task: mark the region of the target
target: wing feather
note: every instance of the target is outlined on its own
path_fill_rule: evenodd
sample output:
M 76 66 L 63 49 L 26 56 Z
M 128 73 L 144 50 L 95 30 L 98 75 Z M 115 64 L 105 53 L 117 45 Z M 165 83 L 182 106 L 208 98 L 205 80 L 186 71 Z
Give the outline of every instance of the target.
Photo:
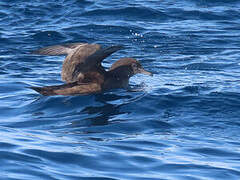
M 116 45 L 118 46 L 112 46 L 104 48 L 102 48 L 98 50 L 94 53 L 86 58 L 86 63 L 95 65 L 96 63 L 100 63 L 107 57 L 119 50 L 123 49 L 123 46 L 122 46 Z
M 101 63 L 106 57 L 119 50 L 123 48 L 122 46 L 112 46 L 104 48 L 97 44 L 88 44 L 84 46 L 77 47 L 72 54 L 69 54 L 66 58 L 63 63 L 61 76 L 63 80 L 67 82 L 71 82 L 78 81 L 78 76 L 80 73 L 85 74 L 86 72 L 90 72 L 95 71 L 103 72 L 105 71 L 101 64 Z
M 46 47 L 36 50 L 32 52 L 33 54 L 44 55 L 54 56 L 59 55 L 66 55 L 71 53 L 75 48 L 87 45 L 87 43 L 67 43 L 69 44 L 55 45 Z

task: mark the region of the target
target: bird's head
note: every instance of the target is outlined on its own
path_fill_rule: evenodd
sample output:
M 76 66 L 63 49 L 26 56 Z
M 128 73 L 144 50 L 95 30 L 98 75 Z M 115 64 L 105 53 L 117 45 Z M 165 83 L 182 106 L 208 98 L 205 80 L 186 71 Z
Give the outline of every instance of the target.
M 117 61 L 111 66 L 110 71 L 114 71 L 118 73 L 120 75 L 124 76 L 128 76 L 129 78 L 134 75 L 139 73 L 142 74 L 148 75 L 152 76 L 153 74 L 152 73 L 145 70 L 140 63 L 136 59 L 130 58 L 122 58 Z

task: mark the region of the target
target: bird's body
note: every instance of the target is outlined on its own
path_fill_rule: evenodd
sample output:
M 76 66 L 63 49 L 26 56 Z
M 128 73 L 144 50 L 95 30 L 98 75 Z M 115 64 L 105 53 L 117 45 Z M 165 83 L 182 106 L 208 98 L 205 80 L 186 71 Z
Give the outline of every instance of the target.
M 111 67 L 109 71 L 106 71 L 100 63 L 108 56 L 123 48 L 120 46 L 112 46 L 104 48 L 97 44 L 75 43 L 70 44 L 60 45 L 46 47 L 33 52 L 33 53 L 43 55 L 67 55 L 63 63 L 62 71 L 61 76 L 62 76 L 62 80 L 66 82 L 66 84 L 56 86 L 34 87 L 30 87 L 43 95 L 66 95 L 87 94 L 98 93 L 106 90 L 118 88 L 127 88 L 129 79 L 132 76 L 137 73 L 141 73 L 151 75 L 151 74 L 143 69 L 138 61 L 132 58 L 124 58 L 120 59 L 114 63 Z

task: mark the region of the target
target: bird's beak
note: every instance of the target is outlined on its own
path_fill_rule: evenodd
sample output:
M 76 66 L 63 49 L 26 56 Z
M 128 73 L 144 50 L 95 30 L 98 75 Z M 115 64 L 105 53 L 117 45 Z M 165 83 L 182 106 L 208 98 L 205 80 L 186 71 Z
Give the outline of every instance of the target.
M 151 76 L 153 76 L 153 73 L 147 71 L 142 68 L 140 70 L 139 68 L 139 73 Z

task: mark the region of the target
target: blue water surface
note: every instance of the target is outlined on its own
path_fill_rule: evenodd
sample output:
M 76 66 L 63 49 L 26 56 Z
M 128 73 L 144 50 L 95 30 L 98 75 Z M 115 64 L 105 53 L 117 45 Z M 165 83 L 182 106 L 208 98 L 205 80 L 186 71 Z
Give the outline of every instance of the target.
M 127 1 L 59 0 L 37 1 L 17 0 L 5 0 L 0 2 L 0 169 L 1 179 L 27 180 L 54 179 L 127 179 L 152 180 L 156 179 L 169 180 L 240 180 L 240 175 L 240 18 L 240 0 L 211 0 L 151 1 L 135 0 Z M 28 88 L 32 86 L 41 86 L 62 84 L 60 74 L 63 56 L 39 56 L 28 53 L 45 46 L 70 42 L 79 42 L 98 43 L 106 46 L 120 44 L 126 47 L 104 61 L 104 65 L 107 69 L 116 60 L 122 57 L 132 57 L 138 59 L 146 69 L 154 73 L 153 77 L 138 75 L 130 79 L 131 86 L 140 85 L 142 90 L 133 92 L 122 90 L 115 90 L 96 95 L 80 96 L 59 96 L 45 97 Z

